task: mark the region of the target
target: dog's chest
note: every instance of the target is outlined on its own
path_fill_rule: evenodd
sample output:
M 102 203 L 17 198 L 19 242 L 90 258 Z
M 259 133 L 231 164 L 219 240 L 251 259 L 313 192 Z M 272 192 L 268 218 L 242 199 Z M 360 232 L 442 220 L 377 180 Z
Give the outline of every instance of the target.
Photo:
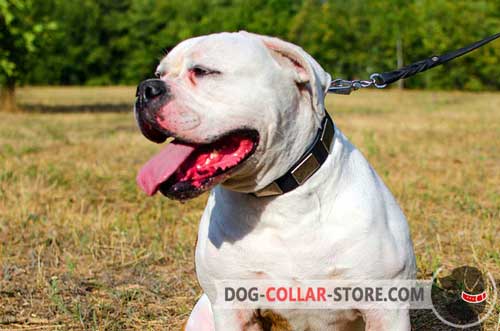
M 268 230 L 260 233 L 251 234 L 234 243 L 225 243 L 218 249 L 212 246 L 208 248 L 205 257 L 205 262 L 214 265 L 219 272 L 219 276 L 230 275 L 238 279 L 259 278 L 288 279 L 292 277 L 297 279 L 304 278 L 312 279 L 328 273 L 328 266 L 332 265 L 333 259 L 332 252 L 326 249 L 321 251 L 314 245 L 315 239 L 310 234 L 294 235 L 287 236 L 274 230 Z
M 214 282 L 218 280 L 254 280 L 271 279 L 275 281 L 283 280 L 320 279 L 336 277 L 336 271 L 333 246 L 325 240 L 325 234 L 320 231 L 305 231 L 299 227 L 295 229 L 291 228 L 270 228 L 266 227 L 256 229 L 237 241 L 225 240 L 220 243 L 208 239 L 199 241 L 197 249 L 197 272 L 201 285 L 209 296 Z M 356 314 L 352 311 L 344 311 L 333 313 L 329 311 L 299 311 L 295 310 L 285 311 L 258 310 L 253 312 L 254 317 L 242 323 L 250 330 L 265 330 L 282 331 L 301 330 L 322 331 L 335 330 L 338 322 L 355 318 Z
M 209 212 L 204 215 L 201 222 L 199 240 L 197 247 L 197 268 L 202 268 L 204 277 L 218 279 L 310 279 L 329 278 L 334 270 L 334 251 L 332 239 L 328 234 L 330 230 L 328 224 L 322 224 L 321 209 L 317 205 L 302 209 L 301 206 L 294 206 L 284 209 L 269 209 L 255 213 L 251 211 L 241 209 L 236 213 L 229 214 L 223 210 L 211 210 L 208 205 Z

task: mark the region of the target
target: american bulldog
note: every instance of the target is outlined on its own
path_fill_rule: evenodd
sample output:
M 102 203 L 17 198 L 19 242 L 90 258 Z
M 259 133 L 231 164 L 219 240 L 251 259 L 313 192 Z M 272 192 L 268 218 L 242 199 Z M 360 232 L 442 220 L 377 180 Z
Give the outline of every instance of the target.
M 137 182 L 149 196 L 159 191 L 169 198 L 181 200 L 189 199 L 211 190 L 200 224 L 196 252 L 196 273 L 204 293 L 195 306 L 186 325 L 186 331 L 231 330 L 296 330 L 303 331 L 350 330 L 361 326 L 367 330 L 410 330 L 408 310 L 357 309 L 345 310 L 304 310 L 218 309 L 212 305 L 215 295 L 215 281 L 223 279 L 390 279 L 411 279 L 415 277 L 415 259 L 407 222 L 396 200 L 361 153 L 332 122 L 325 110 L 324 100 L 331 78 L 312 57 L 299 47 L 279 39 L 245 32 L 216 34 L 189 39 L 180 43 L 158 65 L 155 79 L 144 80 L 138 87 L 134 113 L 141 131 L 148 139 L 158 143 L 174 138 L 140 170 Z

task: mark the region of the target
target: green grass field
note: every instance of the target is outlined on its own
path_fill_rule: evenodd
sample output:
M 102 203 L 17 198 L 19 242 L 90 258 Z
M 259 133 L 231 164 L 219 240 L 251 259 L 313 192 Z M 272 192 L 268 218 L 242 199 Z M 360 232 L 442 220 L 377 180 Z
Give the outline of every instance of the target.
M 0 330 L 179 330 L 200 292 L 194 272 L 193 254 L 198 223 L 207 195 L 182 204 L 157 196 L 148 199 L 135 185 L 135 175 L 140 166 L 161 147 L 142 138 L 131 113 L 0 113 Z M 489 271 L 500 280 L 500 93 L 364 91 L 348 96 L 328 97 L 328 108 L 338 126 L 362 151 L 398 199 L 409 221 L 416 250 L 419 278 L 428 278 L 439 265 L 451 268 L 469 264 Z M 21 104 L 67 105 L 133 103 L 134 87 L 101 89 L 53 88 L 20 89 L 18 99 Z M 449 330 L 427 316 L 416 314 L 413 319 L 413 330 Z M 484 326 L 484 330 L 499 330 L 500 303 Z

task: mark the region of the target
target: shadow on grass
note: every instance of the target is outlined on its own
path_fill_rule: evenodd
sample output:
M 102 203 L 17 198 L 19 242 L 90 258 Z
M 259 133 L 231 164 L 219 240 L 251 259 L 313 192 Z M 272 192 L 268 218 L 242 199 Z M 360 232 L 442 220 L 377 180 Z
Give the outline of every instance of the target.
M 90 112 L 94 113 L 113 112 L 131 112 L 133 109 L 133 104 L 128 103 L 118 104 L 111 103 L 107 104 L 94 104 L 64 105 L 43 105 L 23 104 L 19 105 L 20 109 L 27 112 L 52 113 L 73 113 Z

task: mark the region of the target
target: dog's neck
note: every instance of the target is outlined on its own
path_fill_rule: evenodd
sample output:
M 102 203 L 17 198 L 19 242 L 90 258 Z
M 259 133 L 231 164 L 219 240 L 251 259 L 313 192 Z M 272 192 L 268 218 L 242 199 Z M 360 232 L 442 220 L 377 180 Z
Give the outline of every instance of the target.
M 299 104 L 295 103 L 288 108 L 280 111 L 276 110 L 272 112 L 279 115 L 269 123 L 261 123 L 260 137 L 255 156 L 250 157 L 235 174 L 233 174 L 225 181 L 221 184 L 224 188 L 238 192 L 247 193 L 252 193 L 262 189 L 287 172 L 294 163 L 303 155 L 314 140 L 318 129 L 321 127 L 321 123 L 324 115 L 313 112 L 310 103 L 305 98 L 301 98 Z
M 269 223 L 281 226 L 285 224 L 296 224 L 302 217 L 306 218 L 303 213 L 317 212 L 321 206 L 332 206 L 332 197 L 337 196 L 336 191 L 345 189 L 341 180 L 342 174 L 345 170 L 355 147 L 343 135 L 340 130 L 336 129 L 332 151 L 319 170 L 308 179 L 305 184 L 285 194 L 264 198 L 258 198 L 253 195 L 238 192 L 218 186 L 213 191 L 210 198 L 210 208 L 217 209 L 216 215 L 223 215 L 226 229 L 232 228 L 236 231 L 247 232 L 257 226 L 256 222 Z M 266 218 L 267 213 L 272 213 L 272 217 Z
M 256 197 L 267 197 L 285 194 L 297 188 L 303 184 L 316 172 L 317 172 L 326 160 L 331 151 L 335 130 L 334 123 L 329 115 L 326 111 L 321 125 L 313 141 L 305 152 L 294 165 L 290 167 L 288 171 L 265 187 L 253 193 Z

